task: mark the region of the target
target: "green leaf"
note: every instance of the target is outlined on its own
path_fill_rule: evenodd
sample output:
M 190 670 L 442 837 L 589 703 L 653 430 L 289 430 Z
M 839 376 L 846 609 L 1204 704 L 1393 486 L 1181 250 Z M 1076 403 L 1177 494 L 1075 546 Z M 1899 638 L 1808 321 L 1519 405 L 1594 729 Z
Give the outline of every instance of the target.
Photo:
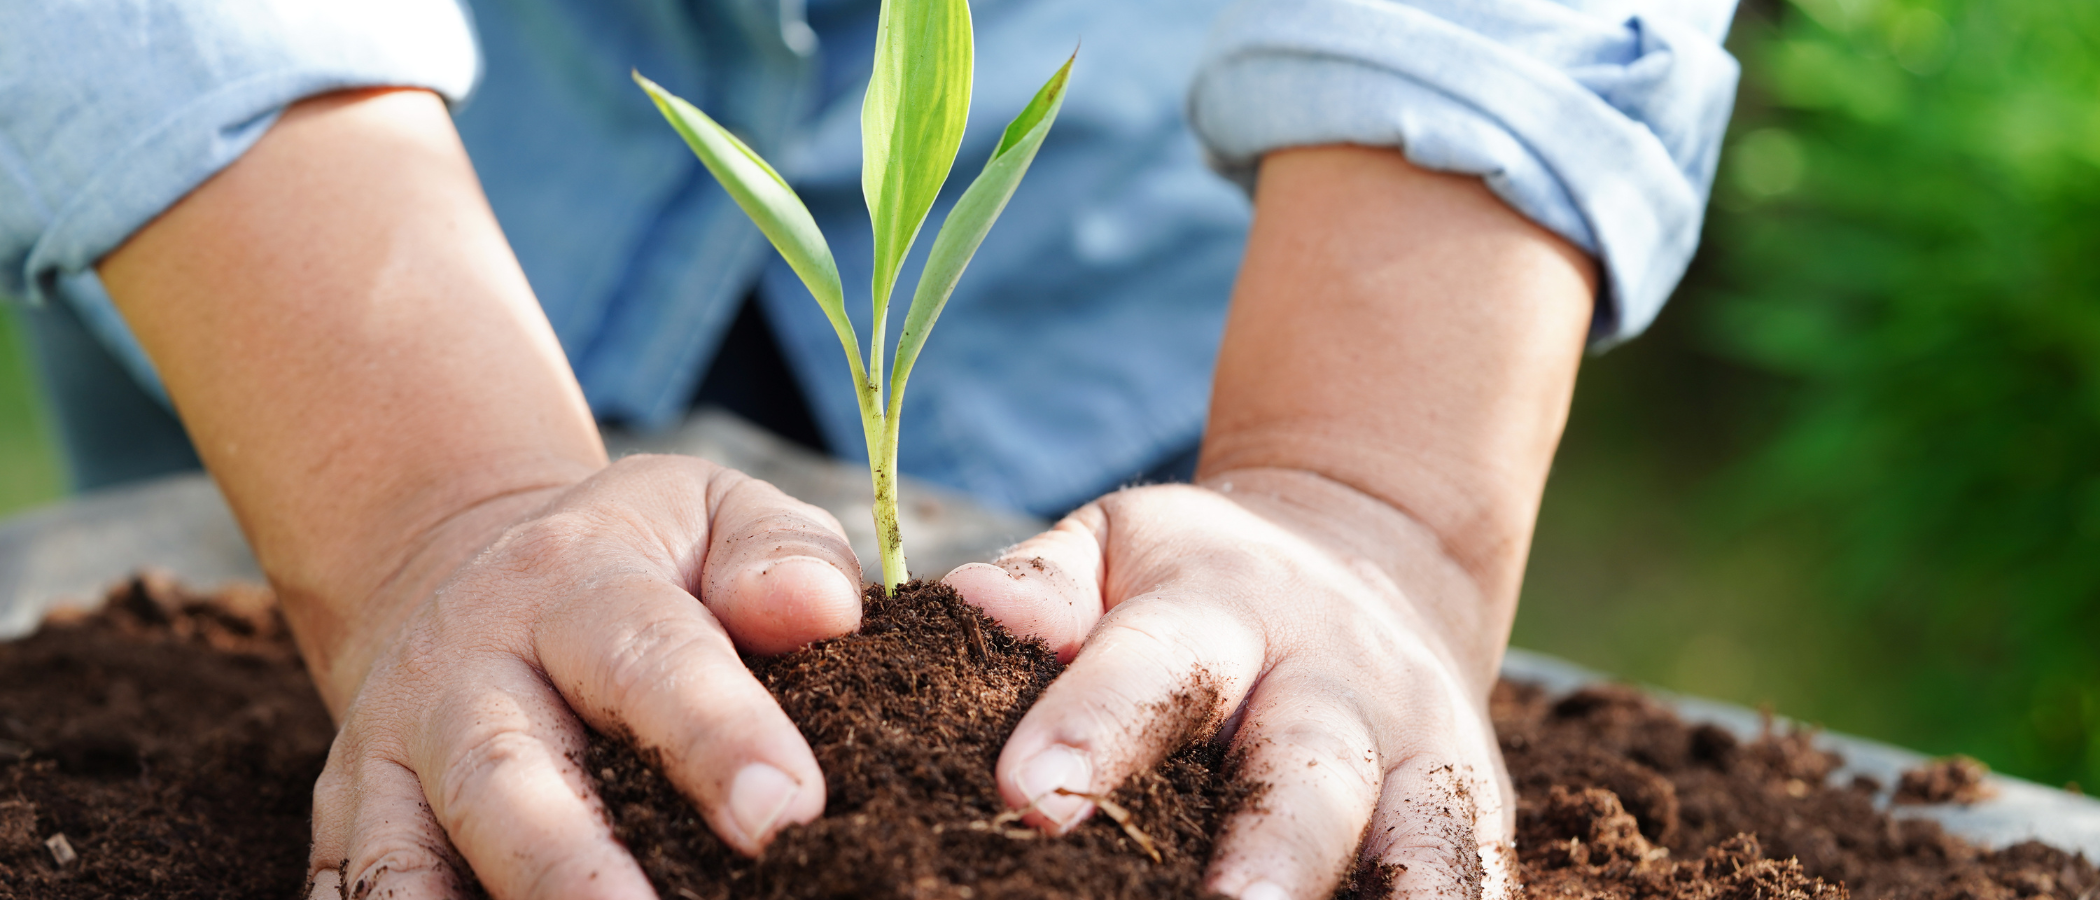
M 1009 201 L 1046 138 L 1064 99 L 1073 60 L 1069 58 L 1010 124 L 986 166 L 949 213 L 936 236 L 923 269 L 897 345 L 889 399 L 890 417 L 894 420 L 907 378 L 926 338 L 975 252 Z
M 951 169 L 964 134 L 972 87 L 973 47 L 970 11 L 966 0 L 886 0 L 881 7 L 874 64 L 862 111 L 863 188 L 873 228 L 875 258 L 872 298 L 876 328 L 874 353 L 880 354 L 889 297 L 900 267 Z
M 845 347 L 857 382 L 865 379 L 857 337 L 844 309 L 841 280 L 829 246 L 804 204 L 779 174 L 747 145 L 688 102 L 635 72 L 633 77 L 712 174 L 788 262 L 824 310 Z

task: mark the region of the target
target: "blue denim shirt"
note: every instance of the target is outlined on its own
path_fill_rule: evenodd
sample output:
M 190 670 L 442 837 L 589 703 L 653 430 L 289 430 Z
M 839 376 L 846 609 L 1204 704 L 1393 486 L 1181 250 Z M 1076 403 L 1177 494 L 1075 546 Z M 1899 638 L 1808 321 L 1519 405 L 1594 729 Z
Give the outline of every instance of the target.
M 1735 64 L 1719 46 L 1735 0 L 979 0 L 972 125 L 936 223 L 990 151 L 1002 125 L 1083 38 L 1068 102 L 1048 145 L 963 280 L 917 368 L 903 417 L 902 468 L 1002 505 L 1043 512 L 1066 508 L 1192 444 L 1200 434 L 1216 345 L 1249 214 L 1245 195 L 1210 167 L 1246 182 L 1261 154 L 1280 147 L 1339 141 L 1402 147 L 1418 164 L 1481 175 L 1512 206 L 1601 258 L 1608 277 L 1592 336 L 1601 344 L 1639 332 L 1660 308 L 1691 254 L 1735 84 Z M 345 86 L 425 86 L 447 97 L 490 200 L 598 415 L 648 428 L 680 418 L 740 301 L 756 289 L 831 447 L 860 453 L 858 416 L 835 336 L 804 289 L 627 78 L 632 67 L 697 103 L 743 135 L 795 185 L 832 243 L 863 335 L 871 240 L 859 183 L 858 109 L 873 48 L 874 0 L 583 0 L 303 0 L 56 0 L 0 5 L 0 291 L 33 302 L 63 302 L 151 390 L 158 384 L 93 273 L 94 261 L 255 142 L 290 100 Z

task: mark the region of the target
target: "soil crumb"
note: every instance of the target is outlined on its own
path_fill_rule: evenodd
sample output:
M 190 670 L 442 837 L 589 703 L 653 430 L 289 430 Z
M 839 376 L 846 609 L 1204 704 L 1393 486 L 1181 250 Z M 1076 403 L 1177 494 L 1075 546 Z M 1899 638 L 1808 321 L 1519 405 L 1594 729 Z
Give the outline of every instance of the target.
M 1162 856 L 1158 864 L 1109 816 L 1098 814 L 1065 839 L 1046 839 L 1006 821 L 990 771 L 1007 733 L 1060 669 L 1045 646 L 1013 638 L 939 587 L 918 586 L 895 601 L 871 595 L 862 633 L 752 664 L 811 740 L 830 781 L 827 816 L 787 833 L 757 862 L 730 855 L 647 762 L 621 742 L 601 741 L 588 750 L 614 825 L 666 898 L 1198 898 L 1211 835 L 1231 810 L 1260 796 L 1201 735 L 1208 719 L 1190 717 L 1191 744 L 1111 796 Z M 0 900 L 126 896 L 283 898 L 304 883 L 312 789 L 333 730 L 265 593 L 244 590 L 208 600 L 151 578 L 120 587 L 102 613 L 55 617 L 36 635 L 0 646 Z M 1874 808 L 1873 785 L 1829 785 L 1839 761 L 1798 731 L 1742 740 L 1717 727 L 1686 723 L 1636 691 L 1608 686 L 1552 697 L 1532 685 L 1501 683 L 1493 696 L 1493 715 L 1519 796 L 1517 857 L 1523 894 L 1535 900 L 2092 900 L 2100 895 L 2100 875 L 2086 858 L 2033 842 L 1987 852 L 1918 819 L 1893 819 Z M 1398 867 L 1361 866 L 1337 897 L 1388 896 Z M 61 865 L 50 843 L 61 834 L 77 857 Z
M 1225 817 L 1256 794 L 1256 787 L 1233 777 L 1221 746 L 1192 740 L 1158 767 L 1132 779 L 1109 798 L 1127 814 L 1128 829 L 1099 811 L 1066 837 L 1050 838 L 1011 820 L 992 776 L 1004 740 L 1061 667 L 1046 645 L 1016 638 L 939 583 L 912 582 L 889 599 L 876 587 L 867 592 L 862 631 L 778 657 L 746 660 L 808 739 L 827 778 L 828 804 L 822 819 L 784 831 L 760 860 L 743 859 L 720 842 L 654 767 L 621 741 L 599 740 L 588 754 L 617 836 L 633 850 L 661 896 L 700 900 L 818 898 L 1174 898 L 1207 896 L 1200 885 L 1215 833 Z M 1374 871 L 1350 878 L 1349 890 L 1378 880 Z M 1194 697 L 1216 687 L 1200 683 L 1189 690 Z M 1132 829 L 1159 853 L 1156 863 Z
M 1943 803 L 1972 804 L 1989 798 L 1994 794 L 1987 781 L 1988 767 L 1980 761 L 1964 756 L 1956 756 L 1934 761 L 1902 774 L 1893 796 L 1893 802 L 1900 804 L 1934 804 Z
M 102 613 L 53 616 L 36 635 L 0 645 L 0 752 L 0 799 L 0 898 L 283 898 L 304 882 L 312 790 L 335 732 L 265 591 L 247 588 L 210 597 L 183 592 L 161 578 L 139 578 L 113 591 Z

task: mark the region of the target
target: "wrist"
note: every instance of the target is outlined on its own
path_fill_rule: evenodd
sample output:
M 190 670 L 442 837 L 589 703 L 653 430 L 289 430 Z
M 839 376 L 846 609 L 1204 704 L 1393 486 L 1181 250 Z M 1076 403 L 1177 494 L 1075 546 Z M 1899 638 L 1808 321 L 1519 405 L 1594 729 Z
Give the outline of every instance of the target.
M 1234 468 L 1205 468 L 1196 483 L 1298 534 L 1352 568 L 1361 579 L 1381 583 L 1393 604 L 1403 606 L 1446 656 L 1446 661 L 1485 697 L 1496 676 L 1516 609 L 1513 595 L 1505 603 L 1488 596 L 1470 568 L 1452 552 L 1445 537 L 1408 510 L 1328 474 L 1305 468 L 1282 466 L 1251 466 Z
M 1566 416 L 1597 284 L 1595 266 L 1581 251 L 1509 208 L 1478 178 L 1418 169 L 1396 151 L 1331 145 L 1282 151 L 1265 158 L 1255 198 L 1255 215 L 1220 350 L 1199 475 L 1256 469 L 1295 470 L 1344 486 L 1394 511 L 1430 538 L 1438 557 L 1464 571 L 1482 611 L 1464 616 L 1492 624 L 1497 646 L 1513 615 L 1529 541 L 1550 461 Z
M 348 705 L 377 656 L 401 629 L 412 611 L 461 567 L 513 525 L 524 520 L 589 473 L 580 471 L 566 475 L 548 474 L 503 488 L 458 497 L 452 503 L 424 505 L 416 519 L 381 527 L 343 530 L 347 537 L 385 536 L 358 546 L 342 546 L 326 565 L 290 566 L 270 574 L 288 623 L 325 704 L 337 715 Z

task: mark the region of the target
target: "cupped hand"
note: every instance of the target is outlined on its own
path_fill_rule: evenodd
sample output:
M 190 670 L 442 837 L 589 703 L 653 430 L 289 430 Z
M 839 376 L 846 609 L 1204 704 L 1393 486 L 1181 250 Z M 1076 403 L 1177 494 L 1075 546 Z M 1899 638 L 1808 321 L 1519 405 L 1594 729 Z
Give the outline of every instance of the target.
M 1018 726 L 998 761 L 997 777 L 1006 801 L 1052 831 L 1067 830 L 1091 812 L 1091 803 L 1056 789 L 1101 795 L 1204 731 L 1232 744 L 1236 761 L 1268 790 L 1226 825 L 1207 876 L 1210 888 L 1243 900 L 1326 897 L 1358 859 L 1393 865 L 1395 896 L 1497 897 L 1510 886 L 1513 796 L 1485 708 L 1504 637 L 1493 616 L 1480 613 L 1480 590 L 1427 529 L 1387 504 L 1316 475 L 1277 468 L 1211 474 L 1196 485 L 1133 488 L 1106 496 L 1004 554 L 998 565 L 968 564 L 946 578 L 960 593 L 1017 632 L 1043 637 L 1070 664 Z
M 531 510 L 497 530 L 447 539 L 480 548 L 436 587 L 373 600 L 403 609 L 392 632 L 360 636 L 374 645 L 368 672 L 339 688 L 341 728 L 315 793 L 312 897 L 462 897 L 467 868 L 498 898 L 647 898 L 654 895 L 638 866 L 612 835 L 580 763 L 587 729 L 631 737 L 696 805 L 716 834 L 743 853 L 757 853 L 785 823 L 810 821 L 823 811 L 826 789 L 814 758 L 797 730 L 740 661 L 737 648 L 770 653 L 854 630 L 859 622 L 859 568 L 834 517 L 754 479 L 691 457 L 630 457 L 571 487 L 505 501 Z

